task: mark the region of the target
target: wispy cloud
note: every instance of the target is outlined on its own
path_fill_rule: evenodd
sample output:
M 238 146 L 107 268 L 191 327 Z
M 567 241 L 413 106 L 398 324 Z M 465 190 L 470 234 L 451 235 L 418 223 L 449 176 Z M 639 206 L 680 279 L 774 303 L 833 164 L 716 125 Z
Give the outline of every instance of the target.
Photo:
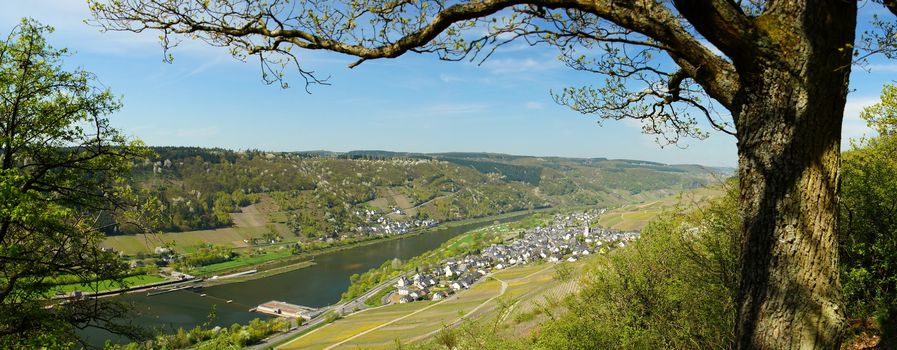
M 420 114 L 425 115 L 447 116 L 454 115 L 460 115 L 473 114 L 483 112 L 488 109 L 488 105 L 482 104 L 436 104 L 424 107 L 425 108 L 420 109 Z
M 544 108 L 544 105 L 541 103 L 533 101 L 527 101 L 525 105 L 527 109 L 539 110 Z
M 520 59 L 516 58 L 506 58 L 502 59 L 489 59 L 482 65 L 495 74 L 511 74 L 533 72 L 539 72 L 563 68 L 563 65 L 555 59 L 542 59 L 524 58 Z
M 445 83 L 463 82 L 466 80 L 462 78 L 454 75 L 452 75 L 443 73 L 439 75 L 439 79 Z
M 864 108 L 871 105 L 879 102 L 879 97 L 875 96 L 848 96 L 848 102 L 845 104 L 844 117 L 842 124 L 842 149 L 848 147 L 850 139 L 864 136 L 874 134 L 874 130 L 868 127 L 866 122 L 860 118 L 860 114 Z
M 213 67 L 218 65 L 225 61 L 225 57 L 220 55 L 215 58 L 208 61 L 198 66 L 186 74 L 184 77 L 190 77 L 195 75 L 200 74 L 212 68 Z

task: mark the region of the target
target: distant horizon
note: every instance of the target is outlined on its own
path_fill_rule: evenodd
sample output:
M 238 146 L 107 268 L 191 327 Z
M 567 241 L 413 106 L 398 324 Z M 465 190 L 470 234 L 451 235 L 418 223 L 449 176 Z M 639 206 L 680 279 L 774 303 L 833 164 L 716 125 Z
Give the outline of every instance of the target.
M 354 152 L 375 152 L 398 153 L 426 155 L 440 155 L 458 153 L 511 156 L 516 157 L 547 158 L 576 159 L 598 159 L 616 161 L 638 161 L 662 164 L 667 165 L 694 165 L 712 168 L 735 169 L 735 166 L 721 165 L 713 165 L 707 164 L 682 162 L 678 163 L 672 163 L 647 159 L 623 158 L 603 156 L 593 156 L 589 157 L 556 155 L 536 155 L 517 153 L 496 152 L 490 151 L 439 151 L 433 152 L 401 151 L 381 149 L 354 149 L 343 151 L 339 151 L 324 149 L 296 150 L 279 150 L 255 148 L 233 148 L 221 146 L 172 145 L 146 145 L 147 147 L 154 148 L 176 147 L 210 149 L 221 149 L 236 152 L 257 151 L 261 152 L 284 153 L 309 153 L 324 152 L 338 154 L 344 154 Z

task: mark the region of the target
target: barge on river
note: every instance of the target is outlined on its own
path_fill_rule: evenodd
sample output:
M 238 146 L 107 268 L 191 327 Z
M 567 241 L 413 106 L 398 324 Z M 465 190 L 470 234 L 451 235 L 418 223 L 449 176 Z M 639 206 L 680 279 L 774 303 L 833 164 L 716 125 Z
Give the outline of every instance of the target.
M 309 320 L 319 315 L 323 310 L 305 306 L 292 304 L 280 301 L 270 301 L 265 303 L 261 304 L 254 308 L 250 309 L 251 312 L 256 312 L 280 317 L 293 318 L 302 318 L 306 320 Z

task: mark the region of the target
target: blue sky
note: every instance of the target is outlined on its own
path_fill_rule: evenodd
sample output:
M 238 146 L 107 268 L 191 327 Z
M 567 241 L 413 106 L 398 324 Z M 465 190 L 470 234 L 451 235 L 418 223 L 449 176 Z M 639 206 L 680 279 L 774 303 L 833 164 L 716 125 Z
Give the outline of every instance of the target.
M 97 74 L 101 82 L 123 97 L 124 109 L 110 117 L 114 125 L 151 145 L 182 145 L 286 151 L 323 149 L 337 151 L 364 149 L 425 152 L 480 151 L 543 156 L 599 157 L 641 159 L 671 163 L 693 163 L 717 166 L 734 166 L 737 160 L 734 137 L 716 132 L 705 140 L 685 140 L 686 149 L 657 146 L 653 136 L 641 134 L 638 123 L 608 121 L 599 126 L 594 116 L 585 116 L 555 104 L 548 95 L 551 90 L 600 82 L 599 76 L 572 71 L 556 60 L 556 50 L 516 46 L 495 55 L 483 65 L 465 62 L 442 62 L 432 56 L 408 55 L 392 60 L 369 61 L 352 70 L 345 67 L 354 60 L 348 57 L 324 52 L 302 52 L 303 67 L 330 77 L 331 86 L 312 86 L 310 95 L 294 79 L 292 88 L 284 90 L 262 83 L 258 62 L 241 63 L 231 58 L 224 49 L 210 47 L 202 43 L 186 41 L 174 51 L 176 61 L 164 64 L 156 34 L 103 33 L 81 22 L 89 16 L 85 2 L 78 0 L 0 0 L 0 30 L 6 32 L 26 15 L 58 29 L 49 39 L 56 47 L 66 47 L 76 52 L 67 62 Z M 897 79 L 897 62 L 875 61 L 865 70 L 854 68 L 844 127 L 845 140 L 869 132 L 857 116 L 863 106 L 876 102 L 882 85 Z M 862 6 L 860 23 L 868 22 L 872 12 L 881 12 L 874 3 Z

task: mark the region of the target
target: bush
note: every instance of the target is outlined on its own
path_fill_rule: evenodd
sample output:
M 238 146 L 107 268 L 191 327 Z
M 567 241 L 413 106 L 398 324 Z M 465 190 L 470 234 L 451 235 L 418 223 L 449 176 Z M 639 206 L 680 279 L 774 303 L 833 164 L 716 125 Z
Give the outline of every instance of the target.
M 734 337 L 735 299 L 738 272 L 736 239 L 740 224 L 734 190 L 728 196 L 712 203 L 708 208 L 688 214 L 666 214 L 654 221 L 644 230 L 641 239 L 626 248 L 612 251 L 609 255 L 600 257 L 598 263 L 590 268 L 582 291 L 565 302 L 569 311 L 554 322 L 547 322 L 534 341 L 537 349 L 728 349 Z
M 871 138 L 864 138 L 854 143 L 852 149 L 843 154 L 840 229 L 840 244 L 841 276 L 848 317 L 861 320 L 872 318 L 876 321 L 881 338 L 880 348 L 887 349 L 897 348 L 897 196 L 897 180 L 894 176 L 897 171 L 897 120 L 894 113 L 897 109 L 897 86 L 887 84 L 882 91 L 881 102 L 864 109 L 861 117 L 878 132 L 879 136 Z

